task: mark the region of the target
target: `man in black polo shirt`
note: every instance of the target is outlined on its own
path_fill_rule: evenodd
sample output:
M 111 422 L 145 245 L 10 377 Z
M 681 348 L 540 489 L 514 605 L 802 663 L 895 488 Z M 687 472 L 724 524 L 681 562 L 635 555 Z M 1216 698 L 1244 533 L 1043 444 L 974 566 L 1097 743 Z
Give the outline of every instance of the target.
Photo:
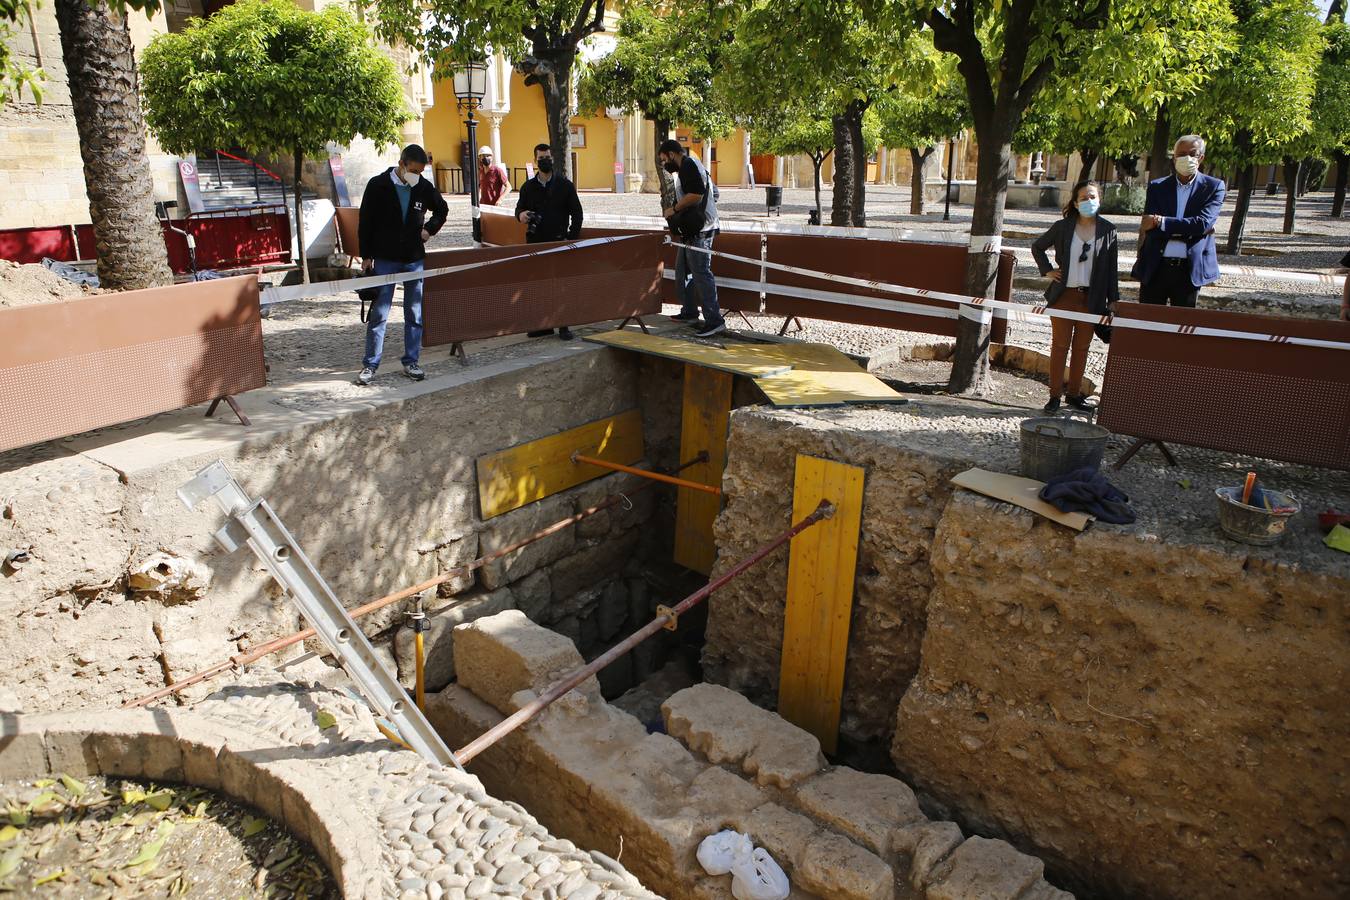
M 397 166 L 380 173 L 369 181 L 361 202 L 358 227 L 359 253 L 363 261 L 363 273 L 378 275 L 422 271 L 425 254 L 424 244 L 445 224 L 449 207 L 432 183 L 421 175 L 430 160 L 424 149 L 413 143 L 403 150 Z M 426 374 L 419 363 L 423 326 L 422 310 L 423 280 L 403 281 L 404 321 L 404 351 L 402 360 L 404 375 L 416 381 L 424 380 Z M 367 322 L 363 367 L 356 384 L 371 385 L 381 360 L 383 342 L 395 285 L 383 285 L 371 306 Z
M 524 183 L 519 192 L 515 213 L 518 219 L 527 226 L 527 243 L 538 243 L 577 239 L 581 232 L 583 217 L 582 207 L 574 184 L 563 176 L 554 172 L 554 162 L 550 145 L 542 142 L 534 148 L 536 175 Z M 563 326 L 558 331 L 561 340 L 571 340 L 573 335 L 569 327 Z M 529 332 L 530 337 L 544 336 L 552 333 L 552 329 Z

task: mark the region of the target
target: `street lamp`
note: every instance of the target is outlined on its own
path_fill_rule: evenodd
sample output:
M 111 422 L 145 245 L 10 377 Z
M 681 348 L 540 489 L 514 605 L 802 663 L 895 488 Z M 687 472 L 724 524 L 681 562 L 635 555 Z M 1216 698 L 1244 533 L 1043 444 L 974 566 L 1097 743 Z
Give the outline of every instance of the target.
M 454 71 L 453 84 L 458 106 L 467 111 L 466 125 L 469 143 L 469 158 L 468 163 L 469 187 L 472 215 L 472 233 L 475 243 L 481 243 L 481 228 L 477 168 L 476 123 L 473 111 L 480 106 L 487 89 L 487 67 L 484 61 L 470 61 Z
M 943 221 L 950 221 L 950 216 L 951 194 L 954 163 L 954 150 L 957 137 L 949 135 L 947 151 L 947 162 L 946 185 Z

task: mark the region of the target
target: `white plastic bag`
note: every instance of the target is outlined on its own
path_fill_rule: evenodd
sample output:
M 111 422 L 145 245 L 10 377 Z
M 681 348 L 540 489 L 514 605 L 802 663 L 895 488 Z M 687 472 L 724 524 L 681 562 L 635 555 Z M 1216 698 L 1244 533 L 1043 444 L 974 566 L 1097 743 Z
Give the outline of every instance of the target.
M 785 900 L 789 895 L 790 889 L 788 877 L 764 848 L 755 848 L 749 860 L 741 861 L 733 866 L 732 894 L 735 900 Z
M 723 875 L 729 873 L 738 864 L 747 865 L 752 863 L 753 844 L 748 836 L 733 830 L 725 830 L 708 836 L 702 841 L 697 852 L 697 859 L 709 875 Z

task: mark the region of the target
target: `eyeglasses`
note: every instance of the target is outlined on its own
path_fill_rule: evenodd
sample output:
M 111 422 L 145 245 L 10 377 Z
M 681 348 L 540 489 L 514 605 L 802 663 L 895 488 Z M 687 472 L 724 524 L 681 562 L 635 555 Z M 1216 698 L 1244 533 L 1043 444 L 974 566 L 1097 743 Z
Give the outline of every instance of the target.
M 1090 242 L 1084 241 L 1080 255 L 1078 259 L 1079 264 L 1086 261 L 1092 249 L 1092 246 Z

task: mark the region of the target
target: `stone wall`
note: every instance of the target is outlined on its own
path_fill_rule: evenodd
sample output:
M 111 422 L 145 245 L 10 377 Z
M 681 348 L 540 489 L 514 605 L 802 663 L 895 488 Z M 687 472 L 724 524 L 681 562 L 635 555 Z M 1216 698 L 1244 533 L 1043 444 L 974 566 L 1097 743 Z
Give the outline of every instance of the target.
M 897 779 L 826 765 L 817 739 L 727 689 L 705 683 L 676 693 L 662 708 L 667 734 L 649 733 L 637 719 L 603 702 L 593 679 L 557 702 L 537 720 L 482 753 L 469 766 L 494 795 L 521 802 L 553 832 L 618 859 L 648 887 L 674 899 L 720 900 L 730 895 L 730 876 L 709 876 L 696 861 L 696 849 L 705 836 L 729 827 L 746 833 L 787 871 L 799 900 L 888 900 L 892 898 L 1066 900 L 1070 896 L 1043 881 L 1041 863 L 999 840 L 965 839 L 955 823 L 929 820 L 919 809 L 913 790 Z M 533 624 L 518 612 L 505 612 L 455 629 L 458 683 L 428 701 L 428 716 L 451 745 L 460 747 L 533 698 L 560 675 L 582 664 L 580 655 L 568 639 Z
M 487 522 L 478 519 L 475 458 L 629 409 L 638 404 L 636 364 L 628 354 L 595 351 L 568 356 L 336 417 L 297 415 L 294 429 L 124 472 L 63 451 L 61 443 L 0 454 L 0 546 L 30 548 L 31 562 L 0 575 L 0 653 L 9 685 L 31 712 L 111 704 L 142 694 L 298 627 L 298 616 L 249 552 L 223 556 L 211 536 L 221 522 L 217 512 L 185 511 L 174 492 L 202 466 L 220 457 L 251 494 L 267 498 L 345 603 L 352 606 L 436 575 L 592 505 L 615 489 L 632 493 L 631 506 L 618 506 L 447 585 L 427 601 L 433 613 L 432 672 L 439 687 L 448 677 L 450 651 L 435 638 L 448 624 L 488 611 L 519 607 L 575 637 L 592 653 L 650 599 L 642 587 L 643 524 L 651 514 L 653 492 L 636 492 L 626 476 L 604 478 Z M 404 626 L 411 600 L 363 618 L 366 632 L 383 637 Z M 407 633 L 395 635 L 401 672 L 411 680 Z
M 720 571 L 789 524 L 795 454 L 816 455 L 866 468 L 864 514 L 842 706 L 840 758 L 872 770 L 899 771 L 918 789 L 931 811 L 1039 855 L 1061 882 L 1102 897 L 1338 896 L 1346 891 L 1345 769 L 1350 717 L 1341 695 L 1350 674 L 1346 601 L 1350 596 L 1350 564 L 1322 546 L 1311 515 L 1300 516 L 1278 548 L 1259 549 L 1233 543 L 1217 532 L 1210 485 L 1230 483 L 1247 464 L 1216 454 L 1211 469 L 1172 470 L 1140 461 L 1109 477 L 1131 495 L 1139 522 L 1125 527 L 1096 524 L 1079 535 L 1015 507 L 951 490 L 948 478 L 971 465 L 1017 472 L 1016 428 L 1024 413 L 1007 410 L 977 429 L 957 400 L 933 398 L 893 410 L 740 410 L 733 414 L 725 509 L 717 521 Z M 704 675 L 775 708 L 788 554 L 781 551 L 711 598 Z M 1347 481 L 1330 473 L 1266 463 L 1262 475 L 1294 490 L 1308 510 L 1343 505 Z

